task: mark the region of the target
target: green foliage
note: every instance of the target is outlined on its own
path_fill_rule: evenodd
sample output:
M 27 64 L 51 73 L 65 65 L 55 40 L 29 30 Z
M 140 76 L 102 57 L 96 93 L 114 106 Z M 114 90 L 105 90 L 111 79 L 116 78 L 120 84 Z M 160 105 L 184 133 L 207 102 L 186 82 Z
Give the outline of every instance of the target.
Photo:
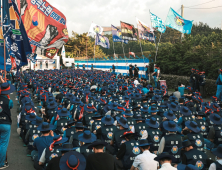
M 72 32 L 72 37 L 69 37 L 69 39 L 65 46 L 66 52 L 66 56 L 70 56 L 72 58 L 79 57 L 86 57 L 86 47 L 87 49 L 87 57 L 89 58 L 93 58 L 94 54 L 94 47 L 95 43 L 94 39 L 91 38 L 87 36 L 87 33 L 79 34 Z M 96 46 L 95 49 L 95 57 L 97 58 L 102 57 L 107 55 L 102 51 L 102 50 L 100 46 Z M 86 42 L 87 40 L 87 44 Z

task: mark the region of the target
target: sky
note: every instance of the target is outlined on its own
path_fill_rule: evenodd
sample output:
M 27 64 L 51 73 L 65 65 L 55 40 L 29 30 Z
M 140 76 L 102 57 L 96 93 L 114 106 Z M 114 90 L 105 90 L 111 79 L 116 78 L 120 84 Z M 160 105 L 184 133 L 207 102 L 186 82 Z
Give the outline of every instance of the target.
M 51 5 L 55 7 L 59 10 L 66 16 L 68 31 L 70 36 L 72 31 L 79 33 L 89 32 L 88 31 L 91 23 L 93 22 L 101 26 L 111 26 L 112 23 L 115 26 L 119 26 L 121 21 L 126 22 L 132 24 L 136 27 L 136 17 L 148 25 L 151 25 L 149 13 L 149 10 L 156 15 L 161 18 L 165 21 L 170 7 L 171 7 L 177 12 L 181 15 L 181 5 L 184 5 L 184 7 L 190 7 L 195 5 L 199 5 L 192 8 L 207 8 L 219 6 L 222 6 L 222 0 L 47 0 Z M 184 8 L 184 18 L 188 20 L 194 20 L 194 23 L 202 22 L 207 24 L 211 27 L 222 27 L 222 7 L 218 8 L 208 9 L 194 9 Z

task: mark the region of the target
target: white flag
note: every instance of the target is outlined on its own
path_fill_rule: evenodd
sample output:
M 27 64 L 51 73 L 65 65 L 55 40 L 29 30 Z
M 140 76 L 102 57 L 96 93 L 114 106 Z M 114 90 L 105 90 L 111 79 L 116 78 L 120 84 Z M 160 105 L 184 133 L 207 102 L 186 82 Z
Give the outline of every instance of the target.
M 64 44 L 62 50 L 61 54 L 64 59 L 66 55 L 65 54 L 65 49 Z
M 88 36 L 92 36 L 92 37 L 96 35 L 98 32 L 98 34 L 102 34 L 103 30 L 104 29 L 100 26 L 94 23 L 92 23 L 89 30 L 88 35 Z

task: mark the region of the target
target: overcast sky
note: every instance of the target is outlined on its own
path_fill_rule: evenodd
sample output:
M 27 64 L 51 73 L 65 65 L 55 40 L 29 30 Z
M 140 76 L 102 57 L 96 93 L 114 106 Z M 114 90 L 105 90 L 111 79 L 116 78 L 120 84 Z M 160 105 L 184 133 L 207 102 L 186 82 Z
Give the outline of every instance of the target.
M 161 18 L 165 21 L 170 7 L 171 7 L 180 14 L 181 12 L 181 7 L 182 3 L 185 7 L 187 7 L 207 2 L 212 1 L 212 2 L 194 7 L 192 8 L 207 8 L 219 6 L 222 6 L 222 0 L 163 0 L 48 0 L 48 2 L 62 12 L 66 16 L 68 29 L 70 36 L 72 31 L 79 33 L 87 32 L 89 29 L 91 23 L 93 22 L 101 26 L 109 26 L 112 24 L 115 26 L 119 26 L 121 21 L 127 22 L 136 25 L 136 17 L 145 23 L 151 25 L 150 21 L 149 10 L 153 13 Z M 222 21 L 222 7 L 218 8 L 210 9 L 192 9 L 184 8 L 184 18 L 190 20 L 194 20 L 194 23 L 200 21 L 206 23 L 212 27 L 221 27 Z

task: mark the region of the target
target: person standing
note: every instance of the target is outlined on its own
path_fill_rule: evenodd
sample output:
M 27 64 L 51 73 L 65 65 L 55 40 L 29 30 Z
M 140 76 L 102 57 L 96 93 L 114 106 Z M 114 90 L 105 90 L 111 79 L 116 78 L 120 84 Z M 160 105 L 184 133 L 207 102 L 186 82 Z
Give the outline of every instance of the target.
M 91 64 L 91 69 L 93 72 L 93 64 Z
M 140 78 L 139 77 L 139 69 L 135 63 L 134 72 L 134 77 Z
M 133 76 L 133 66 L 132 65 L 128 66 L 130 67 L 129 70 L 129 77 L 132 78 Z
M 85 64 L 83 64 L 83 70 L 85 70 Z
M 190 80 L 189 81 L 190 85 L 194 90 L 195 86 L 195 68 L 192 68 L 191 71 Z
M 150 66 L 146 65 L 145 70 L 145 76 L 146 80 L 149 80 L 149 67 Z
M 201 72 L 199 73 L 200 77 L 199 84 L 200 88 L 199 86 L 200 90 L 200 92 L 203 98 L 205 97 L 205 91 L 206 77 L 204 73 L 206 72 Z
M 113 63 L 112 68 L 112 73 L 115 74 L 115 67 Z
M 44 62 L 46 63 L 46 68 L 48 68 L 48 61 Z
M 6 168 L 10 165 L 6 164 L 5 165 L 6 153 L 8 147 L 10 136 L 12 120 L 11 117 L 11 113 L 10 109 L 14 108 L 13 107 L 13 101 L 10 99 L 9 94 L 15 91 L 15 87 L 12 85 L 7 83 L 3 83 L 0 87 L 1 91 L 0 94 L 0 146 L 1 150 L 0 155 L 0 169 Z
M 159 87 L 158 86 L 158 81 L 160 74 L 160 69 L 156 64 L 154 67 L 154 73 L 153 71 L 152 75 L 154 79 L 155 84 L 155 88 Z
M 40 69 L 42 69 L 42 61 L 40 61 Z

